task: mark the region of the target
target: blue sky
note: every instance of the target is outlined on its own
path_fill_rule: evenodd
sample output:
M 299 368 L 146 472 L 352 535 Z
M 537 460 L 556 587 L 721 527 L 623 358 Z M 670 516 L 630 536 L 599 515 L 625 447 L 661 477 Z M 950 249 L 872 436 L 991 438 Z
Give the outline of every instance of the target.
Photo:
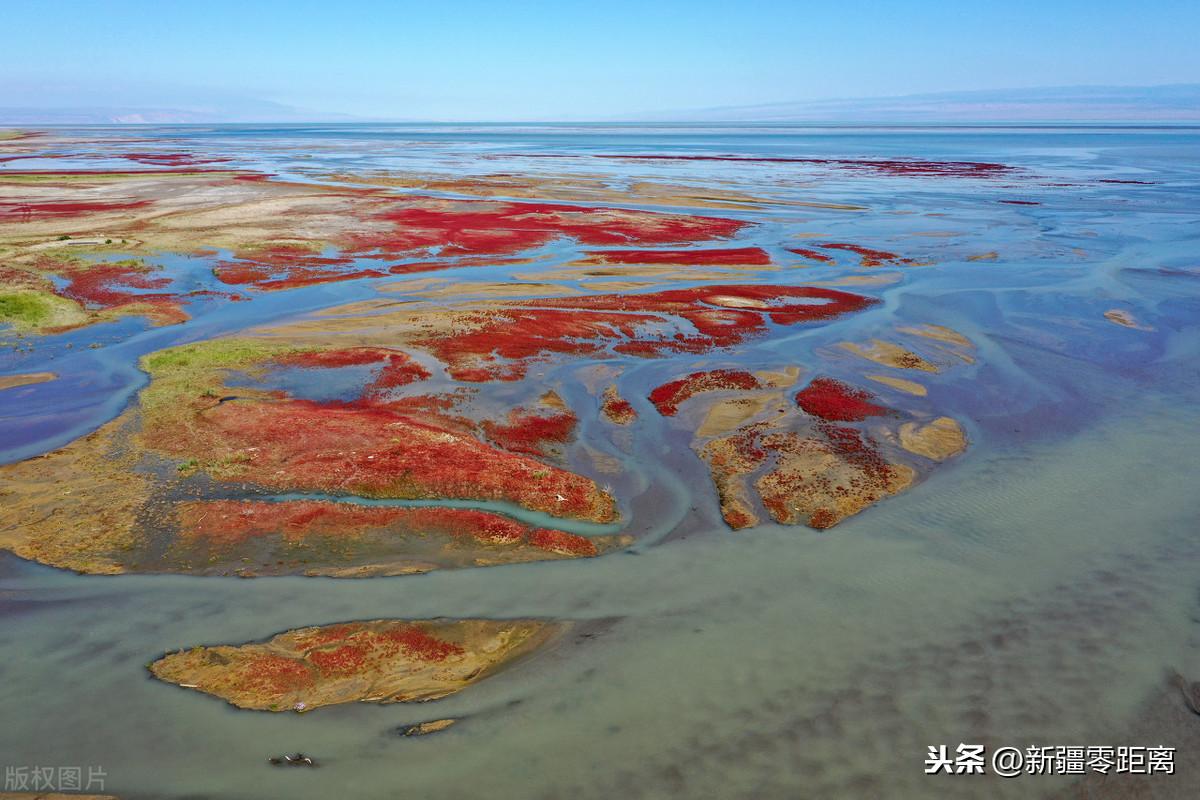
M 1194 37 L 1200 28 L 1200 1 L 1127 2 L 1040 0 L 866 2 L 610 0 L 602 2 L 435 2 L 154 0 L 4 2 L 4 45 L 0 50 L 0 105 L 183 105 L 239 95 L 359 116 L 428 119 L 597 119 L 620 114 L 822 98 L 884 96 L 939 91 L 1088 84 L 1200 83 L 1200 58 Z

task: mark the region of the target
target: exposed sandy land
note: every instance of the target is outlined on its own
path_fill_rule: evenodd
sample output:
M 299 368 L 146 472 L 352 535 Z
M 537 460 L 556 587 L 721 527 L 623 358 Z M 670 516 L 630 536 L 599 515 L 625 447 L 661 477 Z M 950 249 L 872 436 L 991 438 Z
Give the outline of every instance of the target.
M 534 650 L 561 634 L 570 625 L 536 620 L 377 620 L 286 631 L 263 643 L 196 647 L 169 654 L 150 665 L 151 673 L 159 679 L 219 697 L 240 708 L 279 711 L 302 710 L 346 702 L 423 702 L 451 695 L 492 674 L 511 661 Z
M 778 413 L 786 413 L 788 402 L 784 393 L 772 392 L 754 392 L 740 397 L 718 400 L 712 404 L 696 432 L 697 438 L 709 438 L 727 434 L 774 406 Z
M 832 280 L 811 282 L 811 285 L 820 286 L 877 286 L 888 285 L 898 282 L 903 278 L 903 274 L 898 272 L 891 273 L 880 273 L 869 275 L 852 275 Z
M 860 210 L 858 206 L 789 200 L 762 196 L 732 189 L 720 189 L 709 185 L 662 182 L 648 179 L 618 180 L 603 174 L 571 173 L 521 174 L 495 173 L 464 176 L 448 174 L 383 172 L 363 174 L 344 173 L 321 176 L 325 179 L 354 185 L 387 187 L 421 191 L 440 192 L 484 198 L 506 198 L 665 206 L 722 209 L 759 208 L 766 206 L 812 207 L 839 210 Z
M 411 282 L 398 282 L 385 284 L 380 288 L 386 291 L 394 291 L 428 299 L 459 299 L 500 297 L 535 298 L 579 294 L 580 290 L 576 288 L 554 283 L 519 281 L 482 283 L 478 282 L 459 282 L 433 279 L 423 286 L 413 286 Z
M 966 449 L 967 443 L 966 437 L 960 425 L 953 418 L 942 416 L 924 425 L 913 422 L 903 423 L 899 430 L 899 442 L 904 449 L 935 461 L 941 461 L 958 454 Z
M 916 354 L 898 345 L 878 339 L 873 339 L 865 345 L 849 342 L 840 343 L 841 347 L 861 357 L 886 366 L 904 369 L 911 369 L 935 373 L 939 371 L 938 367 Z
M 889 386 L 900 391 L 916 396 L 927 396 L 927 388 L 923 385 L 913 381 L 892 376 L 875 374 L 869 374 L 864 376 L 869 379 Z
M 514 278 L 527 281 L 548 280 L 586 281 L 591 278 L 602 278 L 626 280 L 632 278 L 651 278 L 661 283 L 695 281 L 721 281 L 738 282 L 747 280 L 745 272 L 777 272 L 779 267 L 747 267 L 726 271 L 711 269 L 682 269 L 674 265 L 646 265 L 606 266 L 602 267 L 581 265 L 562 269 L 514 274 Z
M 136 512 L 149 493 L 148 477 L 135 471 L 128 457 L 119 456 L 115 436 L 131 420 L 128 413 L 95 432 L 56 451 L 3 467 L 0 496 L 5 513 L 0 521 L 0 546 L 22 557 L 50 565 L 83 572 L 112 574 L 125 571 L 116 558 L 133 546 Z
M 39 372 L 34 373 L 0 376 L 0 390 L 9 389 L 27 385 L 42 383 L 57 379 L 57 374 L 52 372 Z
M 1105 311 L 1103 316 L 1109 321 L 1127 328 L 1145 331 L 1154 331 L 1152 327 L 1141 324 L 1132 314 L 1127 311 L 1119 309 L 1110 309 Z
M 766 370 L 755 372 L 755 377 L 759 379 L 764 385 L 774 388 L 785 388 L 794 384 L 803 370 L 798 366 L 790 366 L 782 370 L 774 371 Z
M 897 328 L 901 332 L 911 334 L 966 348 L 973 348 L 973 343 L 966 337 L 960 333 L 948 327 L 931 324 L 923 324 L 915 326 Z

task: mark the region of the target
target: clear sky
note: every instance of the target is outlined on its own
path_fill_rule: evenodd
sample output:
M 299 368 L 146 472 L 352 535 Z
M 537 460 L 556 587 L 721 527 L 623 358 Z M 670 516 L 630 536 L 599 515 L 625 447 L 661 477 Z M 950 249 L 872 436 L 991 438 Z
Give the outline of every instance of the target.
M 235 94 L 308 108 L 371 117 L 431 119 L 595 119 L 630 113 L 826 98 L 884 96 L 937 91 L 1093 84 L 1200 83 L 1200 0 L 1022 0 L 915 0 L 887 2 L 775 0 L 606 0 L 558 2 L 309 0 L 3 0 L 3 44 L 0 48 L 0 105 L 176 105 Z

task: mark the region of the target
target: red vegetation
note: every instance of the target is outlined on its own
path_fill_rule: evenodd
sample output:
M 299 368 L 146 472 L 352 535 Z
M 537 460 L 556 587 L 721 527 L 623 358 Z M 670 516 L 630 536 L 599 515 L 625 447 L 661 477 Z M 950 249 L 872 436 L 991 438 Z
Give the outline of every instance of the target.
M 431 663 L 441 663 L 452 657 L 461 655 L 466 651 L 460 645 L 440 639 L 430 634 L 418 624 L 406 623 L 395 623 L 380 629 L 371 629 L 359 624 L 344 624 L 318 630 L 296 642 L 302 648 L 309 648 L 303 657 L 326 676 L 345 676 L 359 673 L 378 661 L 392 659 L 402 655 L 410 659 Z M 302 661 L 287 659 L 293 663 L 303 666 Z
M 166 428 L 150 432 L 151 441 L 178 456 L 217 460 L 240 456 L 242 467 L 238 478 L 270 488 L 396 497 L 483 499 L 507 500 L 552 514 L 607 521 L 615 516 L 611 498 L 599 492 L 592 480 L 547 465 L 528 457 L 496 449 L 472 437 L 380 405 L 284 400 L 272 402 L 223 402 L 198 413 L 196 428 L 184 431 Z
M 818 428 L 837 454 L 860 469 L 871 479 L 883 483 L 890 477 L 892 467 L 881 455 L 875 442 L 861 432 L 853 428 L 825 423 L 819 423 Z
M 308 660 L 312 663 L 325 675 L 344 675 L 353 674 L 363 669 L 366 664 L 366 654 L 362 648 L 354 645 L 345 645 L 331 650 L 316 650 L 308 653 Z
M 530 536 L 529 543 L 535 547 L 547 551 L 575 557 L 590 557 L 598 554 L 594 543 L 587 538 L 554 529 L 536 529 Z
M 568 237 L 587 245 L 670 244 L 730 237 L 748 224 L 737 220 L 687 215 L 677 215 L 544 203 L 501 203 L 489 201 L 458 201 L 436 206 L 401 205 L 381 212 L 373 218 L 393 223 L 396 229 L 383 233 L 364 233 L 351 237 L 348 249 L 362 255 L 375 252 L 382 258 L 434 247 L 445 248 L 440 254 L 509 255 L 548 244 L 557 238 Z
M 403 625 L 379 634 L 379 638 L 391 643 L 398 644 L 405 653 L 411 657 L 428 662 L 441 662 L 454 655 L 462 655 L 465 651 L 460 645 L 441 640 L 427 633 L 416 625 Z
M 239 260 L 221 262 L 214 267 L 214 273 L 219 280 L 229 285 L 250 285 L 262 290 L 279 290 L 352 279 L 384 277 L 387 273 L 376 269 L 356 268 L 354 259 L 348 255 L 324 256 L 306 247 L 284 244 L 258 249 L 240 256 Z
M 183 503 L 179 507 L 181 535 L 188 538 L 201 538 L 221 547 L 227 547 L 258 538 L 276 536 L 290 542 L 300 542 L 312 536 L 350 540 L 372 533 L 416 534 L 443 537 L 449 540 L 467 538 L 481 545 L 500 547 L 530 546 L 540 549 L 574 555 L 595 556 L 598 551 L 591 539 L 557 530 L 535 528 L 505 516 L 481 510 L 438 507 L 385 507 L 323 501 L 261 501 L 216 500 Z M 328 628 L 321 636 L 336 635 Z
M 854 253 L 860 256 L 860 265 L 864 267 L 876 267 L 887 263 L 898 264 L 910 264 L 914 263 L 912 259 L 902 258 L 897 254 L 887 251 L 879 250 L 848 243 L 824 243 L 819 246 L 823 248 L 846 251 Z
M 300 661 L 283 656 L 267 654 L 256 657 L 246 665 L 240 677 L 243 686 L 254 687 L 277 693 L 287 693 L 314 685 L 314 676 L 309 667 Z
M 287 354 L 274 359 L 274 363 L 284 366 L 290 366 L 306 368 L 336 368 L 374 364 L 391 355 L 390 351 L 368 347 L 354 347 L 325 350 L 306 351 Z
M 827 421 L 860 421 L 868 417 L 886 415 L 890 410 L 873 402 L 873 396 L 867 392 L 859 390 L 833 379 L 821 377 L 814 380 L 797 394 L 796 401 L 805 412 Z
M 404 354 L 390 354 L 385 358 L 386 362 L 374 379 L 366 388 L 364 398 L 379 398 L 384 396 L 392 389 L 430 378 L 430 373 L 425 368 Z
M 109 308 L 135 301 L 143 301 L 153 297 L 164 298 L 173 296 L 165 294 L 139 294 L 126 290 L 133 289 L 153 289 L 162 288 L 170 284 L 170 279 L 163 277 L 148 277 L 146 268 L 134 265 L 100 263 L 71 269 L 66 274 L 69 282 L 58 294 L 94 307 Z
M 855 470 L 840 480 L 819 470 L 782 469 L 770 472 L 759 486 L 760 496 L 764 505 L 774 518 L 781 521 L 791 519 L 797 500 L 803 499 L 817 506 L 809 512 L 808 525 L 817 529 L 830 528 L 846 515 L 837 508 L 839 499 L 848 500 L 860 507 L 878 500 L 893 492 L 894 467 L 882 457 L 875 442 L 856 429 L 822 421 L 815 426 L 831 453 Z M 754 444 L 764 454 L 802 453 L 811 450 L 812 442 L 793 432 L 765 434 Z M 735 520 L 726 519 L 733 525 Z
M 766 332 L 768 320 L 780 326 L 827 319 L 863 309 L 876 301 L 863 296 L 826 288 L 759 285 L 723 285 L 624 295 L 612 294 L 518 302 L 503 311 L 473 313 L 461 316 L 462 330 L 415 341 L 448 364 L 451 376 L 464 381 L 515 380 L 524 376 L 530 359 L 546 354 L 595 355 L 611 347 L 614 352 L 650 357 L 669 352 L 704 353 L 714 348 L 731 346 Z
M 551 445 L 568 441 L 573 433 L 577 422 L 576 416 L 568 410 L 544 414 L 539 414 L 520 408 L 509 411 L 507 423 L 501 424 L 488 419 L 482 422 L 483 431 L 492 442 L 510 452 L 539 456 L 547 454 Z
M 130 290 L 158 289 L 170 284 L 170 279 L 165 277 L 150 277 L 145 266 L 114 263 L 100 263 L 68 268 L 63 275 L 69 281 L 64 288 L 56 289 L 56 293 L 93 309 L 112 310 L 135 306 L 160 324 L 172 324 L 186 321 L 188 316 L 181 306 L 181 296 L 173 293 L 139 292 Z
M 615 385 L 608 388 L 603 395 L 601 409 L 605 416 L 614 423 L 623 425 L 628 424 L 636 419 L 638 415 L 632 404 L 620 396 Z
M 296 645 L 305 649 L 340 642 L 349 638 L 356 633 L 362 631 L 363 627 L 361 623 L 342 623 L 319 628 L 309 634 L 297 639 Z
M 496 264 L 496 259 L 544 246 L 560 238 L 570 238 L 586 245 L 644 245 L 681 244 L 730 237 L 750 223 L 730 219 L 543 203 L 526 203 L 465 200 L 450 202 L 422 198 L 400 201 L 376 199 L 368 200 L 377 211 L 367 219 L 375 227 L 350 234 L 337 242 L 343 248 L 338 256 L 324 256 L 295 245 L 278 245 L 239 255 L 239 260 L 219 263 L 213 271 L 225 283 L 275 290 L 338 281 Z M 769 263 L 766 253 L 754 247 L 724 251 L 678 251 L 683 258 L 717 259 L 710 263 Z M 355 258 L 401 258 L 434 251 L 439 260 L 423 260 L 394 265 L 386 270 L 361 268 Z
M 201 168 L 166 168 L 164 169 L 155 169 L 123 171 L 116 171 L 109 169 L 34 170 L 4 171 L 4 176 L 111 176 L 115 175 L 128 176 L 139 176 L 173 174 L 183 174 L 210 173 L 228 175 L 228 170 Z
M 804 248 L 788 248 L 788 251 L 812 260 L 824 263 L 830 264 L 834 263 L 834 258 L 828 255 L 812 249 Z
M 70 202 L 61 201 L 34 203 L 24 202 L 0 202 L 0 220 L 26 222 L 38 219 L 84 216 L 88 214 L 131 210 L 147 206 L 152 201 L 143 200 L 139 201 L 92 201 Z M 19 174 L 5 172 L 6 175 Z
M 724 155 L 607 154 L 588 154 L 591 158 L 648 161 L 706 161 L 760 163 L 792 163 L 834 167 L 886 176 L 911 177 L 961 177 L 990 178 L 999 177 L 1015 171 L 1014 167 L 997 163 L 964 161 L 933 161 L 917 159 L 865 159 L 786 157 L 767 157 Z M 521 153 L 520 158 L 577 158 L 580 156 L 561 154 L 533 154 Z
M 285 355 L 275 359 L 275 364 L 307 368 L 336 368 L 377 364 L 382 365 L 374 378 L 364 389 L 362 399 L 377 400 L 385 398 L 389 390 L 430 378 L 430 372 L 403 352 L 381 348 L 357 347 L 317 351 L 309 351 Z
M 607 250 L 589 251 L 584 262 L 614 264 L 654 264 L 711 266 L 734 265 L 769 265 L 771 261 L 768 253 L 760 247 L 746 247 L 742 248 L 721 248 L 678 250 Z
M 122 158 L 140 163 L 158 166 L 180 167 L 191 165 L 227 162 L 233 159 L 222 157 L 203 157 L 188 153 L 171 153 L 137 152 L 120 154 Z
M 459 268 L 479 266 L 498 266 L 512 264 L 528 263 L 528 259 L 516 258 L 476 257 L 464 257 L 446 261 L 422 261 L 399 264 L 390 267 L 388 271 L 392 274 L 408 274 L 421 272 L 436 271 L 453 268 Z
M 761 384 L 757 378 L 749 372 L 727 369 L 720 369 L 711 371 L 697 372 L 680 379 L 664 384 L 651 391 L 649 398 L 663 416 L 674 416 L 677 412 L 680 404 L 699 393 L 724 390 L 751 390 L 761 388 Z

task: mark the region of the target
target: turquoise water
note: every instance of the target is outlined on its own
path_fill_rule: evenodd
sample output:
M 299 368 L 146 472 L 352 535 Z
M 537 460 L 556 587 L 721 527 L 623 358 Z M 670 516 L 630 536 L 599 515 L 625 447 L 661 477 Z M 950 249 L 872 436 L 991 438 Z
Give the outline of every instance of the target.
M 930 379 L 930 405 L 965 422 L 972 448 L 909 491 L 824 532 L 768 525 L 734 534 L 725 528 L 687 437 L 651 425 L 632 446 L 618 490 L 640 546 L 603 558 L 367 580 L 153 576 L 81 577 L 0 555 L 0 765 L 103 765 L 107 790 L 125 797 L 712 797 L 1040 797 L 1064 790 L 1066 779 L 922 775 L 928 745 L 1175 745 L 1180 774 L 1155 782 L 1156 797 L 1195 797 L 1200 790 L 1200 725 L 1164 687 L 1168 669 L 1200 681 L 1200 500 L 1195 491 L 1200 440 L 1200 252 L 1200 131 L 1148 129 L 853 130 L 766 128 L 359 126 L 232 128 L 108 129 L 95 154 L 27 168 L 101 167 L 115 149 L 206 152 L 292 179 L 379 168 L 451 172 L 571 172 L 701 182 L 787 199 L 866 206 L 866 213 L 805 207 L 703 212 L 758 220 L 742 238 L 781 259 L 796 232 L 894 250 L 934 265 L 905 269 L 900 283 L 862 290 L 884 301 L 864 313 L 825 327 L 784 330 L 703 364 L 803 367 L 850 378 L 853 366 L 829 355 L 837 341 L 880 335 L 899 323 L 936 323 L 959 330 L 976 344 L 977 362 Z M 354 619 L 435 616 L 548 617 L 581 620 L 576 635 L 513 669 L 433 705 L 331 707 L 303 715 L 263 716 L 152 680 L 143 666 L 163 652 L 194 644 L 253 641 L 285 628 Z M 118 414 L 145 380 L 134 364 L 144 352 L 375 296 L 388 280 L 348 282 L 196 308 L 190 324 L 154 330 L 130 320 L 38 342 L 32 352 L 0 350 L 0 374 L 52 369 L 70 380 L 0 392 L 0 451 L 7 462 L 52 448 Z M 1021 174 L 996 180 L 863 175 L 844 170 L 734 162 L 626 162 L 591 156 L 632 153 L 984 160 L 1019 167 Z M 644 392 L 698 362 L 690 357 L 639 362 L 621 384 L 644 411 Z M 535 268 L 471 268 L 437 277 L 486 280 L 561 265 L 577 253 L 565 242 Z M 418 739 L 396 736 L 396 727 L 449 715 L 464 719 L 445 733 Z M 317 770 L 272 769 L 265 758 L 298 749 L 319 759 Z M 847 271 L 837 266 L 780 271 L 768 281 L 819 282 Z M 207 274 L 207 261 L 163 255 L 162 263 L 182 281 Z M 1124 308 L 1152 330 L 1129 330 L 1102 318 L 1106 309 Z M 548 370 L 545 381 L 568 383 L 572 366 Z

